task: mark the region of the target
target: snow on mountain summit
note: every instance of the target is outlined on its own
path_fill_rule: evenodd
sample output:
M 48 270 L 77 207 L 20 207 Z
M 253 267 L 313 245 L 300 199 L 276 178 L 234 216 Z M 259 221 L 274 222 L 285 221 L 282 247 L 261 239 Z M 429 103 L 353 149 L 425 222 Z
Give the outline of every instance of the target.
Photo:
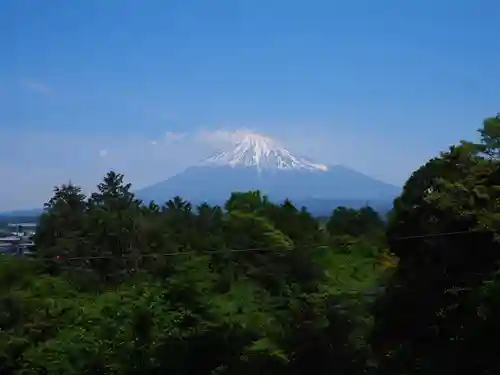
M 304 158 L 295 156 L 288 150 L 273 139 L 265 135 L 253 132 L 245 131 L 233 132 L 231 138 L 231 147 L 218 153 L 202 162 L 200 166 L 220 166 L 243 167 L 255 167 L 259 169 L 302 170 L 308 170 L 327 171 L 328 167 L 325 165 L 314 163 Z

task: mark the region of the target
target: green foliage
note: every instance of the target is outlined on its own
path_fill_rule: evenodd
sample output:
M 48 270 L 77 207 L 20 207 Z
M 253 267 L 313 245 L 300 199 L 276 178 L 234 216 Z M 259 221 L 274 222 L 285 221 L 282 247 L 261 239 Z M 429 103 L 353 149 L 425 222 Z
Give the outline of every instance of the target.
M 339 334 L 328 329 L 330 322 L 337 322 L 335 309 L 324 316 L 330 300 L 350 295 L 343 283 L 366 287 L 376 282 L 376 260 L 358 255 L 359 267 L 343 269 L 341 279 L 335 280 L 331 273 L 340 272 L 329 235 L 305 209 L 297 210 L 289 200 L 275 205 L 259 192 L 233 193 L 224 208 L 203 204 L 196 208 L 178 196 L 160 206 L 153 202 L 147 206 L 136 200 L 121 174 L 109 172 L 90 198 L 85 197 L 79 188 L 70 184 L 56 188 L 41 218 L 36 237 L 37 258 L 33 259 L 6 258 L 0 265 L 1 316 L 0 374 L 96 374 L 203 374 L 304 373 L 306 364 L 325 360 L 335 352 L 335 346 L 318 356 L 317 349 L 303 349 L 305 342 L 321 337 L 322 346 L 328 342 L 330 335 L 337 335 L 336 344 L 342 352 L 348 344 L 350 354 L 329 362 L 325 369 L 363 367 L 362 348 L 352 339 L 355 329 L 343 324 Z M 355 314 L 368 311 L 363 307 L 351 311 Z
M 379 300 L 375 309 L 375 326 L 372 343 L 380 360 L 380 374 L 420 373 L 435 374 L 465 372 L 492 374 L 498 372 L 498 351 L 484 343 L 487 336 L 494 340 L 499 340 L 498 332 L 493 329 L 486 334 L 485 327 L 498 326 L 498 317 L 487 313 L 496 309 L 495 302 L 483 293 L 486 285 L 496 285 L 500 258 L 498 235 L 500 227 L 500 202 L 497 195 L 500 190 L 500 168 L 496 146 L 499 140 L 498 119 L 487 119 L 481 132 L 482 141 L 479 145 L 466 142 L 451 148 L 416 171 L 406 184 L 402 195 L 396 201 L 389 225 L 390 250 L 399 257 L 399 264 L 387 287 L 387 293 Z M 423 232 L 427 238 L 419 237 Z
M 118 375 L 209 374 L 378 374 L 382 375 L 459 373 L 497 374 L 499 351 L 490 343 L 500 338 L 500 264 L 500 219 L 499 118 L 485 120 L 479 144 L 464 142 L 426 163 L 409 178 L 386 223 L 369 206 L 356 210 L 338 207 L 324 224 L 287 200 L 277 205 L 257 191 L 233 193 L 223 208 L 204 204 L 197 207 L 177 196 L 165 203 L 144 205 L 136 199 L 121 174 L 109 171 L 92 196 L 86 198 L 78 187 L 70 184 L 55 188 L 53 198 L 46 204 L 35 239 L 37 251 L 35 259 L 0 256 L 0 374 L 114 374 Z
M 359 237 L 365 235 L 370 235 L 377 231 L 384 231 L 384 223 L 376 211 L 374 211 L 370 206 L 361 208 L 360 210 L 351 209 L 343 207 L 339 207 L 334 210 L 326 225 L 327 230 L 333 235 L 349 235 L 355 237 Z

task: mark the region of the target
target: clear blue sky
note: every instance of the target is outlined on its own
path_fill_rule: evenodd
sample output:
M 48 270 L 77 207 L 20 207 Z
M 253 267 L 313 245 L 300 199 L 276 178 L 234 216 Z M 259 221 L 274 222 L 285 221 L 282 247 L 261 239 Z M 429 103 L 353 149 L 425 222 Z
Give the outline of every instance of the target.
M 219 129 L 252 128 L 279 138 L 294 150 L 328 163 L 341 163 L 389 182 L 402 184 L 414 168 L 459 139 L 472 139 L 483 118 L 500 110 L 500 29 L 498 0 L 354 0 L 346 1 L 324 0 L 196 0 L 4 0 L 0 2 L 0 170 L 3 176 L 0 191 L 0 210 L 41 204 L 50 194 L 51 187 L 70 178 L 90 190 L 107 168 L 123 170 L 136 187 L 163 179 L 206 154 L 211 133 Z

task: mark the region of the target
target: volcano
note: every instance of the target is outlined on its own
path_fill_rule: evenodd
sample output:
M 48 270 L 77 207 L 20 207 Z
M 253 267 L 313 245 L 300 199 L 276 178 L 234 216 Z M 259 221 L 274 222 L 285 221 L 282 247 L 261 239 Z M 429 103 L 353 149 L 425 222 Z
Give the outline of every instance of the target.
M 391 204 L 393 199 L 400 193 L 400 188 L 375 179 L 341 165 L 330 165 L 317 163 L 305 157 L 295 155 L 276 140 L 262 134 L 244 131 L 232 133 L 231 145 L 212 156 L 174 176 L 138 191 L 135 195 L 144 201 L 154 201 L 162 203 L 177 195 L 193 203 L 207 202 L 213 204 L 221 204 L 226 201 L 232 192 L 240 191 L 259 190 L 273 201 L 282 201 L 287 198 L 297 204 L 309 206 L 305 202 L 315 202 L 315 206 L 328 205 L 361 206 L 365 204 Z

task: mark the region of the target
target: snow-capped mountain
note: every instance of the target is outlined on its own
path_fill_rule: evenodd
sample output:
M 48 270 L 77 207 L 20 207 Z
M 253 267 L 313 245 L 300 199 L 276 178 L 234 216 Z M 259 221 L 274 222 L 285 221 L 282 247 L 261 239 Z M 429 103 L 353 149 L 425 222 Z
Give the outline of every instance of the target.
M 401 191 L 398 187 L 382 182 L 340 165 L 327 165 L 314 162 L 306 158 L 295 155 L 277 141 L 267 136 L 251 132 L 234 132 L 229 147 L 174 176 L 136 192 L 137 196 L 145 201 L 154 200 L 160 204 L 177 195 L 194 203 L 205 201 L 215 204 L 221 204 L 230 196 L 231 192 L 240 191 L 259 190 L 270 197 L 270 199 L 279 201 L 288 198 L 301 203 L 314 200 L 316 205 L 320 202 L 329 202 L 335 205 L 357 206 L 367 203 L 384 202 L 386 206 Z M 325 207 L 329 212 L 333 207 Z
M 211 157 L 202 162 L 200 166 L 208 166 L 255 167 L 260 170 L 265 169 L 300 170 L 300 169 L 313 170 L 320 170 L 325 171 L 329 169 L 326 165 L 313 163 L 305 158 L 295 156 L 288 150 L 273 139 L 264 135 L 252 132 L 234 132 L 233 139 L 234 146 Z

